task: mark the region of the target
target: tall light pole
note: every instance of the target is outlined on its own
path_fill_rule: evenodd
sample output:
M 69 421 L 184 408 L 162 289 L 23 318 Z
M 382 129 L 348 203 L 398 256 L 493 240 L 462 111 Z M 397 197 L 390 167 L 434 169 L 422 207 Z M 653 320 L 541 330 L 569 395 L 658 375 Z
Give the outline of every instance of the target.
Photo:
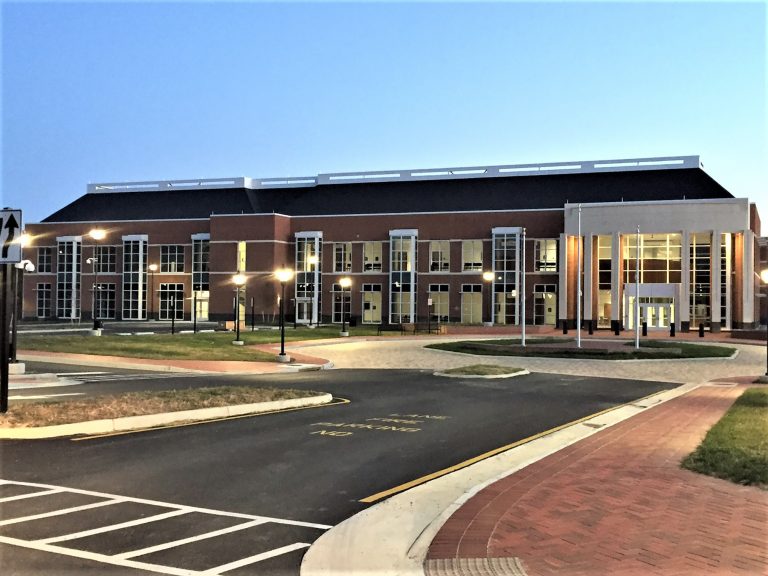
M 98 256 L 96 255 L 97 243 L 106 237 L 106 231 L 102 229 L 92 229 L 88 232 L 88 236 L 93 240 L 93 256 L 86 261 L 92 265 L 92 272 L 94 276 L 92 295 L 92 306 L 93 328 L 92 334 L 96 335 L 100 335 L 99 314 L 98 312 L 99 302 L 97 302 L 98 278 Z
M 158 265 L 154 263 L 148 265 L 148 269 L 150 273 L 150 311 L 149 320 L 155 320 L 154 307 L 154 274 L 158 269 Z
M 637 226 L 636 241 L 636 263 L 635 286 L 635 349 L 639 349 L 640 333 L 640 304 L 639 300 L 640 272 L 640 225 Z
M 768 269 L 763 269 L 760 273 L 760 277 L 764 285 L 768 289 Z M 766 331 L 766 376 L 768 376 L 768 324 L 767 322 Z
M 492 283 L 494 279 L 494 273 L 491 271 L 483 272 L 482 277 L 483 281 L 489 286 L 488 293 L 488 321 L 484 323 L 487 326 L 493 326 L 493 300 Z
M 241 288 L 246 284 L 246 276 L 243 274 L 237 274 L 233 276 L 232 280 L 235 286 L 236 297 L 235 300 L 235 314 L 236 338 L 233 342 L 234 345 L 243 345 L 244 343 L 240 338 L 240 294 Z
M 577 334 L 577 348 L 581 348 L 581 309 L 582 287 L 581 242 L 581 203 L 578 206 L 578 226 L 576 242 L 577 253 L 576 257 L 577 261 L 577 285 L 576 294 L 577 316 L 576 324 Z
M 14 264 L 12 271 L 13 277 L 13 296 L 12 313 L 11 338 L 10 363 L 17 363 L 17 324 L 19 313 L 19 302 L 18 298 L 19 290 L 19 277 L 25 272 L 30 273 L 35 270 L 34 264 L 29 260 L 23 260 L 18 263 Z M 23 301 L 23 296 L 21 300 Z
M 285 289 L 286 283 L 292 279 L 294 274 L 293 270 L 285 268 L 275 270 L 275 276 L 280 283 L 281 287 L 281 294 L 279 308 L 280 323 L 281 343 L 280 352 L 277 358 L 278 362 L 290 362 L 290 358 L 285 355 L 285 311 L 284 307 L 285 293 Z
M 349 333 L 346 328 L 346 292 L 351 286 L 352 282 L 350 278 L 345 276 L 339 280 L 339 284 L 342 289 L 341 297 L 342 299 L 341 304 L 342 322 L 342 326 L 340 336 L 345 337 L 349 336 Z M 351 308 L 351 301 L 350 306 Z
M 520 298 L 522 315 L 521 328 L 521 344 L 524 348 L 526 345 L 526 252 L 525 248 L 526 236 L 526 229 L 522 228 L 522 233 L 521 280 Z

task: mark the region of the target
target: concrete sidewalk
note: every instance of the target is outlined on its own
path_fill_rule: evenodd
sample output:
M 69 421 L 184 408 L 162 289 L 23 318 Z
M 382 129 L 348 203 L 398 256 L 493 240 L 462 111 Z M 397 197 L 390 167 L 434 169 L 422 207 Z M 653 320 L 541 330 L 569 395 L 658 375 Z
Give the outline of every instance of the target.
M 429 547 L 425 571 L 428 576 L 480 576 L 501 574 L 558 575 L 611 575 L 768 574 L 768 492 L 758 488 L 741 486 L 681 469 L 678 462 L 695 448 L 712 425 L 719 420 L 746 385 L 705 385 L 576 443 L 487 486 L 458 509 L 441 528 Z

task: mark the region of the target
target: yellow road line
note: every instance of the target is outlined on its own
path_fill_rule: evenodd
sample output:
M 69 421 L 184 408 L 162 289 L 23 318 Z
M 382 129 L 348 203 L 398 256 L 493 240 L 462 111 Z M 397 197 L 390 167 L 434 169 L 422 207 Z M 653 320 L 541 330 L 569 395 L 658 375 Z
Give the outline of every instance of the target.
M 618 405 L 558 426 L 484 453 L 459 463 L 455 465 L 418 478 L 359 500 L 362 503 L 373 503 L 398 493 L 467 467 L 478 462 L 550 434 L 629 405 L 643 401 L 668 390 L 663 390 L 620 405 Z
M 342 404 L 350 404 L 351 400 L 339 397 L 334 397 L 331 403 L 325 404 L 278 410 L 218 418 L 209 420 L 190 422 L 185 422 L 146 428 L 79 437 L 69 439 L 74 442 L 85 441 L 110 437 L 142 433 L 153 431 L 191 426 L 207 424 L 224 421 L 268 415 L 315 408 L 322 408 Z

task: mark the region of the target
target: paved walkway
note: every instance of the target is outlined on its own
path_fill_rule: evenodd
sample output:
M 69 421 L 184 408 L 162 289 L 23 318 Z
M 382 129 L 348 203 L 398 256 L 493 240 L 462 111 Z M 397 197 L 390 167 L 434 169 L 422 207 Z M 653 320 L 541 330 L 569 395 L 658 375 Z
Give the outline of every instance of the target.
M 515 573 L 520 563 L 527 575 L 613 575 L 768 574 L 768 492 L 752 487 L 745 487 L 680 469 L 679 461 L 690 453 L 746 386 L 740 385 L 734 387 L 704 386 L 596 434 L 535 463 L 483 489 L 452 515 L 431 543 L 425 572 L 429 575 L 474 576 Z M 507 571 L 494 571 L 505 565 Z

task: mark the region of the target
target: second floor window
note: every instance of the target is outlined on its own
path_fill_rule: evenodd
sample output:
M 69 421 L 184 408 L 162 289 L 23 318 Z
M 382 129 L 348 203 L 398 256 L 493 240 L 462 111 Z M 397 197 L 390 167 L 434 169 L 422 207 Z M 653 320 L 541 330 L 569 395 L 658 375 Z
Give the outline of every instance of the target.
M 38 254 L 37 271 L 40 273 L 48 273 L 52 272 L 52 247 L 42 247 L 38 249 Z
M 171 273 L 184 272 L 184 247 L 181 245 L 163 245 L 161 248 L 160 272 Z
M 351 272 L 352 268 L 352 242 L 347 242 L 345 243 L 334 243 L 334 272 Z
M 450 242 L 446 240 L 442 241 L 432 241 L 429 243 L 430 251 L 430 272 L 448 272 L 450 268 Z
M 462 265 L 464 271 L 478 271 L 482 270 L 482 240 L 466 240 L 462 242 Z
M 535 271 L 548 272 L 557 272 L 557 240 L 553 239 L 535 240 Z

